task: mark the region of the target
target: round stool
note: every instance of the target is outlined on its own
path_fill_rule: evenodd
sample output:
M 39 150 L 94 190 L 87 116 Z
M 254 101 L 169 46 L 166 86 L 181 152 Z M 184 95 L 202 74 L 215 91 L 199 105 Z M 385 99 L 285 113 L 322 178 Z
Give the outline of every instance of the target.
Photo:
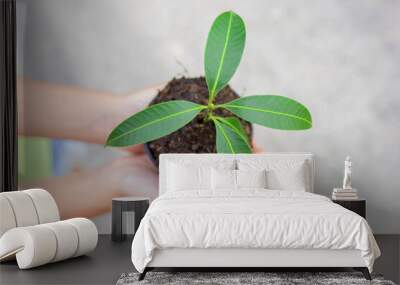
M 125 240 L 128 235 L 134 235 L 137 230 L 139 226 L 140 222 L 144 216 L 149 206 L 150 199 L 145 197 L 121 197 L 117 198 L 112 198 L 112 241 L 121 241 Z

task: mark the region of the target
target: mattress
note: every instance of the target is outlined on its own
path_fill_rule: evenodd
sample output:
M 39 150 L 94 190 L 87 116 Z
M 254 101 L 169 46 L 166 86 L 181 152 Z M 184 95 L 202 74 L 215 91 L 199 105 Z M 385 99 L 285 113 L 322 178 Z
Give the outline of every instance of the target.
M 295 191 L 285 191 L 258 189 L 243 189 L 239 191 L 231 191 L 227 190 L 216 193 L 209 193 L 198 190 L 167 192 L 154 201 L 140 224 L 132 244 L 132 261 L 137 271 L 142 272 L 153 258 L 156 250 L 177 248 L 182 249 L 292 249 L 321 249 L 344 250 L 359 250 L 366 266 L 372 271 L 374 260 L 379 256 L 380 252 L 368 223 L 360 216 L 334 203 L 329 199 L 323 196 L 311 193 Z

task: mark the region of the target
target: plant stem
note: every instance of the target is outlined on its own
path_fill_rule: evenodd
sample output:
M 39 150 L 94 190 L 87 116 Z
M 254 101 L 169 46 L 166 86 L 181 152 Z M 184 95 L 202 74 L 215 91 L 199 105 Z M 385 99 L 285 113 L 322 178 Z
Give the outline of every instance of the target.
M 215 105 L 211 102 L 209 102 L 207 106 L 207 115 L 205 121 L 207 122 L 211 120 L 212 118 L 214 108 L 215 110 Z

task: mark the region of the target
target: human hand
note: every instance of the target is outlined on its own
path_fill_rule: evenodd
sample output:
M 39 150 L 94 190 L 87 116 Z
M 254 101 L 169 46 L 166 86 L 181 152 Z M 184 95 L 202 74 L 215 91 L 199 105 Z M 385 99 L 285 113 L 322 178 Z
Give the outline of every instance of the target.
M 158 197 L 158 174 L 157 170 L 145 153 L 137 151 L 135 155 L 118 158 L 103 167 L 99 174 L 103 177 L 106 177 L 106 181 L 101 183 L 106 183 L 110 189 L 111 189 L 120 196 L 129 196 L 148 197 L 152 200 Z M 264 150 L 253 143 L 253 153 L 262 153 Z
M 128 94 L 119 97 L 118 103 L 119 107 L 118 110 L 120 110 L 111 120 L 112 128 L 116 127 L 120 123 L 127 118 L 140 111 L 146 108 L 157 94 L 166 84 L 159 84 L 137 91 L 131 92 Z M 119 150 L 125 151 L 129 152 L 133 154 L 143 154 L 144 152 L 143 144 L 119 148 Z M 110 133 L 112 129 L 108 132 Z
M 99 175 L 106 177 L 106 181 L 104 181 L 117 196 L 127 196 L 148 197 L 152 200 L 158 196 L 158 175 L 157 170 L 149 159 L 144 153 L 140 155 L 135 155 L 118 158 L 107 164 L 100 171 Z
M 18 108 L 18 131 L 20 135 L 61 139 L 73 140 L 104 145 L 109 134 L 120 122 L 137 112 L 145 108 L 163 86 L 163 85 L 154 86 L 124 95 L 87 89 L 76 86 L 69 86 L 34 80 L 27 78 L 20 77 L 18 80 L 17 90 Z M 29 106 L 29 108 L 24 108 L 24 106 Z
M 145 155 L 136 155 L 132 156 L 118 158 L 103 165 L 92 169 L 78 169 L 64 176 L 56 176 L 37 181 L 32 181 L 19 185 L 23 188 L 43 188 L 50 192 L 56 201 L 60 212 L 61 219 L 67 219 L 75 217 L 94 217 L 105 213 L 111 211 L 111 199 L 115 197 L 130 196 L 137 196 L 148 197 L 152 200 L 158 196 L 158 176 L 155 168 Z

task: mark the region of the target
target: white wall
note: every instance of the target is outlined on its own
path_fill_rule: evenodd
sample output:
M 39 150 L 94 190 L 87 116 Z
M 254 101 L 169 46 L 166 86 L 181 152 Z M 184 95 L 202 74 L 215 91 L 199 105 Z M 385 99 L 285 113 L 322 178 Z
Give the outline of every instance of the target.
M 285 132 L 256 127 L 256 140 L 267 152 L 282 151 L 311 151 L 317 155 L 317 172 L 316 192 L 329 195 L 333 187 L 341 185 L 343 161 L 347 154 L 353 157 L 354 185 L 367 200 L 368 220 L 376 233 L 400 233 L 400 97 L 400 53 L 399 20 L 400 2 L 386 0 L 316 1 L 170 1 L 98 1 L 80 0 L 70 1 L 37 0 L 28 2 L 24 56 L 25 74 L 38 79 L 118 92 L 124 92 L 166 81 L 183 71 L 177 60 L 183 63 L 193 77 L 203 73 L 203 55 L 206 36 L 213 19 L 222 11 L 232 9 L 243 17 L 247 26 L 247 41 L 244 57 L 231 85 L 242 94 L 281 94 L 297 99 L 309 107 L 313 116 L 314 128 L 305 132 Z

